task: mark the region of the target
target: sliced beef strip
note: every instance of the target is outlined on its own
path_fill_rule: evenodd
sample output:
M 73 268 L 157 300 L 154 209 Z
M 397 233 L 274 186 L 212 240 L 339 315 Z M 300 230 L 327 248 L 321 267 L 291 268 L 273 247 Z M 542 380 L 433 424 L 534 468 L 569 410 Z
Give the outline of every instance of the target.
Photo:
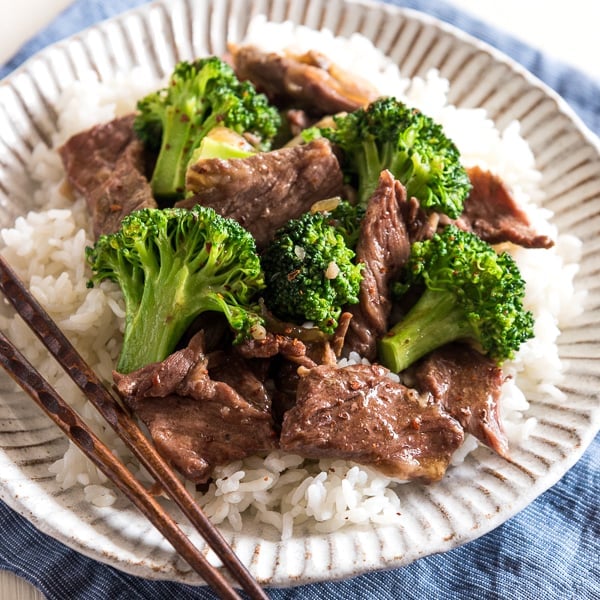
M 283 337 L 269 332 L 263 339 L 256 339 L 248 338 L 244 340 L 239 344 L 235 346 L 235 351 L 245 358 L 271 358 L 279 354 L 280 344 Z M 306 351 L 305 347 L 302 343 L 294 354 L 298 356 L 304 356 Z
M 524 212 L 517 204 L 510 190 L 501 178 L 489 171 L 476 166 L 468 169 L 468 173 L 472 186 L 471 192 L 465 201 L 463 212 L 460 217 L 455 223 L 458 227 L 475 233 L 482 239 L 491 244 L 509 242 L 527 248 L 549 248 L 553 246 L 554 242 L 549 236 L 537 233 Z M 447 218 L 442 217 L 441 224 L 449 222 Z
M 318 365 L 337 365 L 337 358 L 332 346 L 329 341 L 306 342 L 306 357 L 304 363 L 299 363 L 282 354 L 272 364 L 271 372 L 276 391 L 273 402 L 273 414 L 280 424 L 283 416 L 296 402 L 297 385 L 302 373 Z
M 314 360 L 308 356 L 306 344 L 297 338 L 271 333 L 269 331 L 264 339 L 246 339 L 234 347 L 235 351 L 239 353 L 242 357 L 249 359 L 256 358 L 272 358 L 279 355 L 298 366 L 303 366 L 308 369 L 316 366 Z
M 346 310 L 340 316 L 337 327 L 330 340 L 331 349 L 335 357 L 341 357 L 347 335 L 353 315 Z
M 134 115 L 127 115 L 93 127 L 70 138 L 59 150 L 69 183 L 78 192 L 86 198 L 95 237 L 117 231 L 123 218 L 134 210 L 156 206 L 149 183 L 144 174 L 145 168 L 145 156 L 142 142 L 137 138 L 133 130 Z
M 471 192 L 465 201 L 463 211 L 459 219 L 453 220 L 441 213 L 427 213 L 421 209 L 417 200 L 412 197 L 403 207 L 403 213 L 411 243 L 431 238 L 437 230 L 452 223 L 461 229 L 473 232 L 489 244 L 497 244 L 508 242 L 527 248 L 551 248 L 555 242 L 547 236 L 536 232 L 523 210 L 519 208 L 508 186 L 495 174 L 476 166 L 467 169 L 472 186 Z
M 286 120 L 289 131 L 292 137 L 300 135 L 303 130 L 315 124 L 315 119 L 310 117 L 306 112 L 300 109 L 290 109 L 285 111 L 283 116 Z
M 428 214 L 421 208 L 417 199 L 413 197 L 405 202 L 402 206 L 402 212 L 410 242 L 411 244 L 415 242 L 429 239 L 435 234 L 439 224 L 440 216 L 437 212 Z
M 189 480 L 198 484 L 208 481 L 215 466 L 222 465 L 262 451 L 268 451 L 277 447 L 277 437 L 270 413 L 251 404 L 227 383 L 211 379 L 208 373 L 207 360 L 202 350 L 201 338 L 194 337 L 187 348 L 177 352 L 163 363 L 154 363 L 128 375 L 113 374 L 117 389 L 124 401 L 148 428 L 152 439 L 160 453 Z M 167 371 L 170 364 L 177 365 L 176 376 Z
M 272 395 L 272 413 L 277 423 L 281 423 L 284 413 L 296 403 L 296 389 L 299 378 L 298 371 L 310 369 L 320 364 L 336 364 L 336 355 L 333 346 L 326 336 L 315 336 L 314 339 L 304 341 L 288 335 L 276 334 L 268 332 L 264 340 L 246 340 L 236 346 L 234 351 L 238 353 L 247 360 L 269 360 L 269 376 L 275 386 Z M 299 331 L 299 326 L 291 326 L 293 330 Z
M 324 365 L 310 370 L 298 383 L 297 404 L 285 414 L 280 441 L 282 449 L 312 458 L 330 457 L 352 460 L 378 469 L 387 475 L 406 480 L 438 481 L 446 471 L 453 453 L 463 443 L 464 433 L 458 422 L 435 403 L 425 404 L 415 391 L 391 380 L 386 369 L 378 365 L 359 364 L 341 368 Z
M 171 354 L 164 361 L 144 366 L 129 374 L 121 374 L 115 371 L 113 376 L 119 395 L 124 398 L 133 401 L 148 397 L 163 397 L 177 392 L 178 387 L 194 366 L 204 355 L 204 335 L 201 331 L 195 335 L 186 347 Z
M 231 351 L 216 351 L 208 355 L 208 370 L 210 378 L 227 384 L 235 390 L 252 405 L 258 409 L 269 413 L 271 409 L 271 398 L 263 380 L 257 374 L 257 370 L 253 369 L 250 364 L 239 355 Z
M 274 387 L 272 401 L 272 413 L 276 423 L 280 429 L 285 413 L 289 410 L 296 404 L 297 388 L 300 378 L 298 366 L 291 362 L 280 357 L 275 357 L 271 363 L 271 372 L 270 372 Z
M 500 421 L 498 404 L 504 379 L 501 369 L 490 359 L 465 344 L 453 343 L 436 350 L 421 361 L 415 369 L 416 387 L 422 392 L 428 392 L 450 414 L 461 423 L 466 432 L 470 433 L 505 458 L 508 453 L 508 442 Z
M 82 194 L 89 190 L 103 183 L 111 174 L 116 161 L 136 138 L 133 129 L 134 114 L 130 114 L 110 121 L 103 124 L 96 125 L 69 138 L 65 144 L 58 149 L 67 171 L 71 185 Z
M 272 358 L 278 356 L 293 364 L 296 368 L 301 367 L 308 369 L 321 364 L 336 364 L 337 356 L 330 340 L 327 336 L 317 337 L 304 341 L 296 337 L 289 335 L 275 334 L 268 331 L 264 339 L 246 339 L 234 347 L 234 351 L 247 359 L 266 358 Z
M 362 277 L 359 294 L 359 304 L 348 307 L 348 311 L 352 314 L 345 340 L 344 353 L 355 351 L 372 362 L 376 357 L 377 349 L 377 340 L 389 329 L 389 319 L 392 307 L 390 286 L 392 281 L 397 278 L 406 262 L 410 252 L 410 243 L 402 213 L 402 207 L 406 202 L 406 191 L 400 182 L 394 179 L 390 171 L 382 171 L 378 186 L 369 201 L 361 224 L 359 239 L 356 250 L 357 261 L 363 264 Z
M 193 195 L 178 202 L 177 206 L 189 208 L 196 204 L 210 207 L 223 216 L 235 219 L 253 234 L 259 248 L 267 244 L 276 230 L 285 224 L 289 219 L 296 218 L 308 210 L 316 201 L 340 195 L 343 189 L 343 176 L 337 159 L 332 150 L 331 144 L 325 139 L 319 139 L 306 144 L 253 155 L 247 158 L 226 160 L 216 158 L 201 160 L 188 169 L 186 187 Z
M 231 47 L 234 68 L 239 78 L 251 80 L 257 88 L 268 96 L 273 103 L 279 106 L 302 109 L 315 116 L 329 115 L 344 111 L 350 112 L 376 99 L 378 92 L 372 85 L 339 68 L 320 53 L 311 51 L 302 55 L 282 54 L 265 52 L 253 46 Z

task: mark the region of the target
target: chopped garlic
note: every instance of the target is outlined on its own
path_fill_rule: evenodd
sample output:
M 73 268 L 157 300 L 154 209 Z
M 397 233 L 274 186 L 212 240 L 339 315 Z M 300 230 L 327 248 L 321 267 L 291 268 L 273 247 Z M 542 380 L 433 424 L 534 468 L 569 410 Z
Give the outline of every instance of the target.
M 298 259 L 303 260 L 306 256 L 306 251 L 302 246 L 296 245 L 294 248 L 294 252 Z
M 340 269 L 338 265 L 333 261 L 331 261 L 328 266 L 325 272 L 325 277 L 328 279 L 334 279 L 339 275 L 340 271 Z

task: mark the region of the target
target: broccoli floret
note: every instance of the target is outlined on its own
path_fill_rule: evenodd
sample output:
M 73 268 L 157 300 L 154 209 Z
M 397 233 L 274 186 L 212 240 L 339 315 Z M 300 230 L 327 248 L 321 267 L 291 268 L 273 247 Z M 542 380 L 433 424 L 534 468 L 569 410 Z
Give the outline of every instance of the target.
M 354 263 L 355 254 L 346 244 L 342 235 L 328 221 L 328 213 L 310 212 L 291 220 L 276 232 L 275 236 L 261 257 L 266 287 L 263 295 L 266 306 L 277 317 L 299 323 L 311 321 L 324 332 L 333 333 L 344 305 L 357 303 L 361 276 L 361 266 Z
M 134 130 L 147 147 L 159 151 L 151 180 L 153 192 L 160 199 L 176 199 L 184 193 L 186 170 L 192 154 L 206 134 L 217 126 L 224 126 L 240 134 L 248 134 L 257 150 L 268 150 L 280 124 L 280 116 L 277 110 L 269 104 L 265 95 L 257 93 L 252 83 L 239 81 L 230 65 L 216 57 L 207 57 L 191 62 L 183 61 L 177 64 L 166 87 L 147 95 L 138 102 L 138 114 L 134 122 Z
M 442 127 L 427 116 L 392 97 L 377 99 L 365 108 L 361 108 L 351 113 L 334 116 L 335 127 L 308 129 L 304 136 L 307 140 L 321 135 L 327 138 L 342 150 L 342 169 L 349 180 L 358 190 L 359 203 L 364 205 L 376 188 L 381 171 L 387 169 L 406 187 L 408 196 L 417 198 L 423 210 L 441 212 L 455 219 L 462 213 L 464 201 L 471 187 L 467 173 L 461 164 L 459 151 L 452 141 L 445 135 Z
M 354 204 L 339 197 L 332 197 L 317 202 L 312 205 L 310 212 L 319 212 L 326 216 L 326 223 L 335 228 L 336 232 L 342 235 L 346 244 L 351 250 L 355 250 L 360 234 L 360 229 L 361 223 L 366 211 L 366 207 L 358 204 Z
M 514 260 L 508 253 L 499 254 L 488 244 L 472 233 L 463 231 L 452 225 L 428 240 L 413 243 L 407 267 L 406 287 L 424 285 L 424 290 L 408 313 L 379 342 L 379 357 L 382 363 L 395 372 L 400 372 L 428 353 L 445 344 L 457 340 L 471 340 L 500 365 L 506 359 L 512 358 L 522 343 L 533 336 L 533 315 L 523 307 L 525 283 Z
M 108 279 L 119 283 L 124 296 L 126 312 L 124 338 L 117 368 L 120 373 L 127 373 L 150 363 L 164 360 L 173 350 L 195 318 L 206 310 L 220 312 L 226 317 L 238 340 L 251 335 L 254 328 L 263 324 L 254 299 L 264 286 L 263 274 L 253 238 L 237 221 L 219 216 L 213 209 L 197 206 L 190 210 L 180 208 L 144 209 L 133 212 L 123 220 L 119 231 L 101 236 L 93 246 L 86 249 L 86 258 L 93 272 L 89 285 Z
M 347 246 L 353 250 L 356 248 L 360 232 L 360 225 L 365 213 L 365 206 L 358 204 L 352 204 L 348 201 L 342 200 L 334 209 L 330 211 L 327 220 L 328 224 L 332 225 L 338 233 L 342 235 Z

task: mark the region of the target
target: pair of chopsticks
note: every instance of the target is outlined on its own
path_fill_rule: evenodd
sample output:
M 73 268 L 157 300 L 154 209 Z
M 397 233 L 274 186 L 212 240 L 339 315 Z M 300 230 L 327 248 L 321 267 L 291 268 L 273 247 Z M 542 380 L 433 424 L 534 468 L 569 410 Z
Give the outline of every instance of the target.
M 4 258 L 0 256 L 0 289 L 18 313 L 133 453 L 181 510 L 228 569 L 231 575 L 252 599 L 268 600 L 267 596 L 216 528 L 209 520 L 164 459 L 160 455 L 129 414 L 117 401 L 79 354 L 56 324 L 29 292 Z M 224 599 L 240 599 L 239 595 L 220 570 L 211 565 L 204 556 L 192 543 L 169 514 L 131 473 L 98 438 L 4 334 L 0 331 L 0 362 L 7 372 L 33 399 L 53 421 L 105 474 L 157 528 L 196 572 Z

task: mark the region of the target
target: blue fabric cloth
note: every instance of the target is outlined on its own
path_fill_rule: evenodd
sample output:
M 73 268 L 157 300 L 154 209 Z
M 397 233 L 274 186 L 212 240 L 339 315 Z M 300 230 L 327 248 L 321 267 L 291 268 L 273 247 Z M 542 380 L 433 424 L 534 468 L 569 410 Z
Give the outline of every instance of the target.
M 454 600 L 458 599 L 487 600 L 499 599 L 590 600 L 600 598 L 600 438 L 596 437 L 580 461 L 553 487 L 516 516 L 487 535 L 449 552 L 424 558 L 404 568 L 381 573 L 371 573 L 342 582 L 316 584 L 287 589 L 268 590 L 273 600 L 310 600 L 336 598 L 347 600 L 379 599 Z M 0 568 L 9 569 L 36 585 L 50 600 L 122 600 L 177 598 L 184 600 L 208 600 L 216 597 L 208 588 L 188 586 L 172 582 L 150 581 L 128 575 L 84 557 L 36 530 L 33 525 L 0 502 Z M 522 64 L 564 97 L 593 132 L 600 134 L 600 83 L 472 17 L 441 1 L 431 0 L 405 0 L 391 3 L 423 11 L 453 24 L 498 48 Z M 38 50 L 91 24 L 142 4 L 144 0 L 77 0 L 43 31 L 23 46 L 11 60 L 0 68 L 0 77 L 4 77 Z

